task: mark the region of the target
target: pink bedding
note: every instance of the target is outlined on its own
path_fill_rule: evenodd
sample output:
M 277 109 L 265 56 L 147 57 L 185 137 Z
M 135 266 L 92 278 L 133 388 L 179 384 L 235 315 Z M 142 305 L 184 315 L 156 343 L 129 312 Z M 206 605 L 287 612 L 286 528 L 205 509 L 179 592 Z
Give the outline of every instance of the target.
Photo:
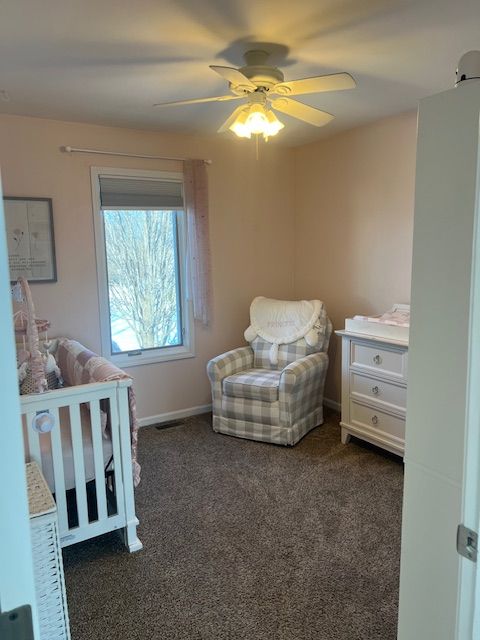
M 125 379 L 132 379 L 127 374 L 104 358 L 87 349 L 77 341 L 66 339 L 60 339 L 56 355 L 57 362 L 63 377 L 68 386 Z M 141 468 L 137 461 L 138 423 L 136 415 L 136 400 L 134 390 L 130 385 L 128 392 L 130 420 L 133 477 L 135 486 L 139 485 Z

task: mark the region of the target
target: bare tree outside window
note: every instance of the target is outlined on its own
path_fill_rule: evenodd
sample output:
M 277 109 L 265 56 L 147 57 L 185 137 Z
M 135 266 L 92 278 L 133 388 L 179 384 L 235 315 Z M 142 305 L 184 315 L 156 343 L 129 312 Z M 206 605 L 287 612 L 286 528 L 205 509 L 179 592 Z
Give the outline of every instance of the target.
M 112 344 L 112 353 L 182 344 L 177 249 L 176 211 L 151 210 L 111 210 L 105 209 L 104 220 Z

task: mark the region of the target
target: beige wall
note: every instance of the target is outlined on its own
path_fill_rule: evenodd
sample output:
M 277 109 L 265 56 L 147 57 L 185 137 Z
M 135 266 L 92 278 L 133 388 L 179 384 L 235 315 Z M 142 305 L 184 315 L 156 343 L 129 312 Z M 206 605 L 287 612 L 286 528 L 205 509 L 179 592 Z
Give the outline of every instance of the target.
M 357 128 L 330 138 L 295 150 L 295 200 L 296 214 L 295 297 L 300 298 L 320 298 L 324 300 L 335 329 L 343 328 L 345 318 L 357 314 L 371 314 L 386 311 L 394 302 L 409 302 L 410 296 L 415 158 L 416 150 L 416 113 L 409 113 Z M 334 336 L 330 350 L 331 362 L 325 396 L 340 401 L 340 340 Z
M 210 395 L 204 366 L 211 356 L 243 343 L 243 331 L 248 323 L 248 306 L 254 295 L 324 299 L 335 328 L 342 328 L 346 316 L 384 311 L 395 302 L 409 302 L 416 134 L 416 115 L 411 113 L 363 126 L 313 144 L 290 150 L 262 144 L 259 161 L 255 160 L 254 144 L 215 136 L 193 137 L 12 116 L 0 116 L 0 161 L 5 195 L 53 197 L 58 283 L 32 286 L 38 313 L 52 320 L 52 334 L 64 334 L 78 339 L 96 351 L 100 349 L 100 339 L 90 179 L 90 165 L 154 169 L 177 169 L 178 163 L 86 155 L 66 155 L 58 150 L 63 145 L 108 149 L 160 155 L 211 157 L 209 176 L 214 312 L 213 324 L 207 329 L 196 326 L 196 358 L 128 369 L 135 378 L 141 418 L 209 403 Z M 338 338 L 333 339 L 330 351 L 331 365 L 325 397 L 340 400 L 340 351 Z
M 52 197 L 53 201 L 58 277 L 58 283 L 33 285 L 32 290 L 39 316 L 49 318 L 52 323 L 52 335 L 66 335 L 76 338 L 94 350 L 100 349 L 100 337 L 90 178 L 90 166 L 106 166 L 155 169 L 175 169 L 177 163 L 86 155 L 66 155 L 58 150 L 65 145 L 163 155 L 212 158 L 213 163 L 209 168 L 209 178 L 214 305 L 213 323 L 209 329 L 196 326 L 196 358 L 160 364 L 145 365 L 128 370 L 135 378 L 140 418 L 210 403 L 210 392 L 204 366 L 210 357 L 230 348 L 243 344 L 243 331 L 248 324 L 248 305 L 255 295 L 292 298 L 293 294 L 293 191 L 290 152 L 271 145 L 262 145 L 259 162 L 255 160 L 254 146 L 246 141 L 224 139 L 218 135 L 203 138 L 97 126 L 14 116 L 0 116 L 0 163 L 5 195 Z

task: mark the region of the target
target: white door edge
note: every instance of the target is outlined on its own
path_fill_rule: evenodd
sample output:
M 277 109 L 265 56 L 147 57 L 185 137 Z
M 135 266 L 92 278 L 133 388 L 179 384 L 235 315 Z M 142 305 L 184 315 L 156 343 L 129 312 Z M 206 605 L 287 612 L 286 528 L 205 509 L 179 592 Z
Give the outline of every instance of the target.
M 39 639 L 35 594 L 29 519 L 22 432 L 20 420 L 20 413 L 12 316 L 12 310 L 2 192 L 0 183 L 0 325 L 2 329 L 0 333 L 0 376 L 1 382 L 0 471 L 0 611 L 5 612 L 26 604 L 31 605 L 35 638 Z

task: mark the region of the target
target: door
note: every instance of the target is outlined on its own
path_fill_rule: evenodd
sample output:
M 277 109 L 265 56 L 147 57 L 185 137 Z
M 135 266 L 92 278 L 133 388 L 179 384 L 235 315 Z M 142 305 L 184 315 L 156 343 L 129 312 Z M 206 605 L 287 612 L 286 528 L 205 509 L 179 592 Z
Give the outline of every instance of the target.
M 14 344 L 11 301 L 3 208 L 3 201 L 0 187 L 0 371 L 1 420 L 0 425 L 0 611 L 5 612 L 29 603 L 32 608 L 35 637 L 39 638 L 37 628 L 33 571 L 23 450 Z
M 399 621 L 398 639 L 431 638 L 438 640 L 470 640 L 473 636 L 475 564 L 459 555 L 456 549 L 457 525 L 462 522 L 473 530 L 478 527 L 478 495 L 480 367 L 480 315 L 478 307 L 479 265 L 478 219 L 480 82 L 474 81 L 421 101 L 419 110 L 413 253 L 411 316 L 406 436 L 404 509 L 403 514 Z

